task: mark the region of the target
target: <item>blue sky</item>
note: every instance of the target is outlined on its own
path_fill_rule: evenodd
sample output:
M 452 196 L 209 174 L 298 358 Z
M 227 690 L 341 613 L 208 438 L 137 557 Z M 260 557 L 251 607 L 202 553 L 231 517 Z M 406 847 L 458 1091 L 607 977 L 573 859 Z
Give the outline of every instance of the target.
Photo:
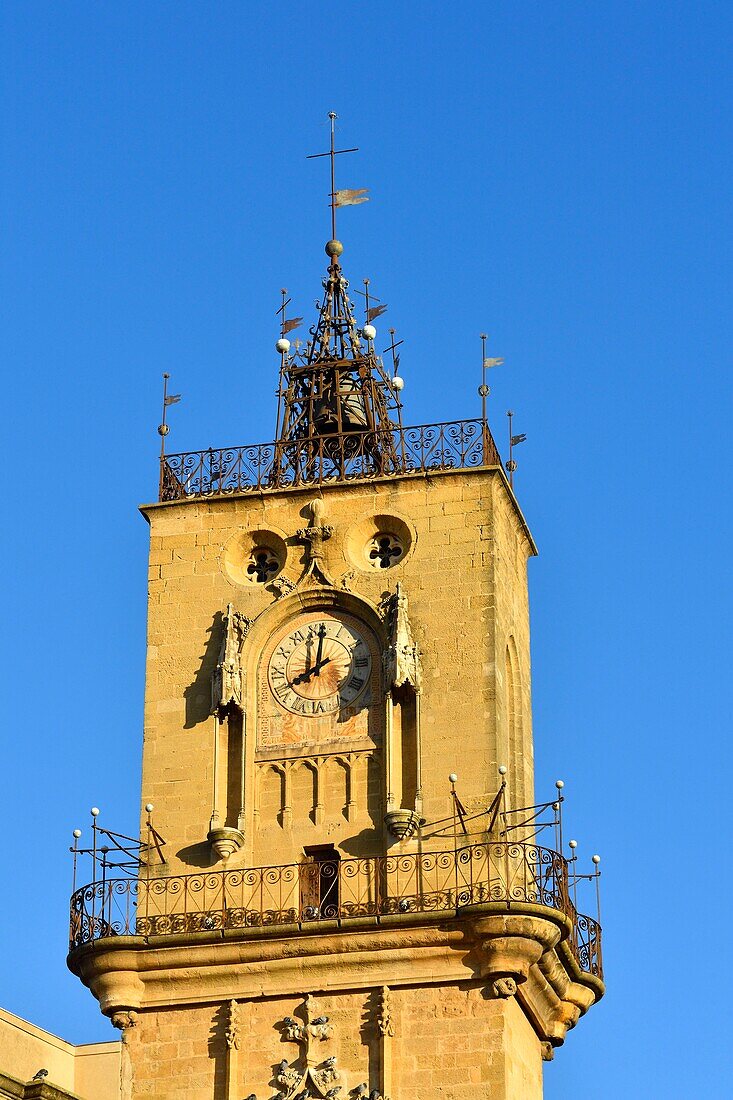
M 565 779 L 568 823 L 584 860 L 601 851 L 608 992 L 546 1069 L 547 1100 L 730 1095 L 733 1088 L 725 1010 L 730 764 L 730 462 L 732 7 L 725 3 L 343 3 L 5 2 L 0 9 L 0 321 L 4 398 L 3 799 L 7 870 L 2 886 L 0 1004 L 78 1042 L 113 1035 L 95 1001 L 64 968 L 70 832 L 97 802 L 110 826 L 135 829 L 142 721 L 147 527 L 135 508 L 156 492 L 160 375 L 166 369 L 184 400 L 172 409 L 171 450 L 270 439 L 274 431 L 278 289 L 288 286 L 298 313 L 313 314 L 328 233 L 325 164 L 303 158 L 328 146 L 327 111 L 339 112 L 341 141 L 361 148 L 341 169 L 341 186 L 370 188 L 372 202 L 342 213 L 343 264 L 354 286 L 367 275 L 404 343 L 406 420 L 415 424 L 477 414 L 481 330 L 506 363 L 493 376 L 490 415 L 503 445 L 507 407 L 528 439 L 518 451 L 517 493 L 541 551 L 530 566 L 538 794 Z

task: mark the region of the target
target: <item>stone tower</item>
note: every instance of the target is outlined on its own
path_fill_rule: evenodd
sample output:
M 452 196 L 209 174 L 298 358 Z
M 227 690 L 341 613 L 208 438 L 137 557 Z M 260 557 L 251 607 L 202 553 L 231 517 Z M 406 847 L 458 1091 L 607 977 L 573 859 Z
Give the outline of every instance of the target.
M 99 877 L 73 894 L 70 963 L 123 1034 L 122 1096 L 166 1100 L 291 1100 L 317 1097 L 398 1100 L 540 1098 L 543 1063 L 603 991 L 598 923 L 578 913 L 568 862 L 535 831 L 544 811 L 556 817 L 560 801 L 534 806 L 527 561 L 536 550 L 484 419 L 403 428 L 400 376 L 375 354 L 374 309 L 358 324 L 340 263 L 342 245 L 332 238 L 322 308 L 307 345 L 294 351 L 285 335 L 296 325 L 282 314 L 278 426 L 274 443 L 162 457 L 159 502 L 142 508 L 151 530 L 140 864 L 132 878 Z

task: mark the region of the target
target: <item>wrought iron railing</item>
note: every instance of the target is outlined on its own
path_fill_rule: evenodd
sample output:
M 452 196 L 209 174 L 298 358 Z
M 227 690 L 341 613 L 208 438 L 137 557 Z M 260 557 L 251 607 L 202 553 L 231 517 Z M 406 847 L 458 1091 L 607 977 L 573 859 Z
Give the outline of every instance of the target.
M 292 441 L 250 445 L 167 455 L 161 459 L 160 501 L 169 501 L 200 497 L 207 497 L 294 486 L 367 479 L 382 475 L 501 465 L 501 459 L 487 425 L 480 419 L 404 428 L 395 426 L 387 431 L 342 433 Z
M 371 917 L 378 921 L 388 915 L 456 911 L 474 905 L 495 901 L 511 909 L 533 904 L 564 913 L 573 924 L 569 944 L 582 971 L 602 977 L 600 927 L 594 919 L 577 913 L 569 896 L 567 861 L 555 851 L 530 844 L 491 842 L 447 851 L 296 864 L 163 877 L 115 879 L 92 883 L 75 891 L 71 900 L 70 946 L 72 950 L 94 940 L 123 935 L 142 937 L 276 926 L 305 925 L 320 921 L 342 921 L 352 917 Z

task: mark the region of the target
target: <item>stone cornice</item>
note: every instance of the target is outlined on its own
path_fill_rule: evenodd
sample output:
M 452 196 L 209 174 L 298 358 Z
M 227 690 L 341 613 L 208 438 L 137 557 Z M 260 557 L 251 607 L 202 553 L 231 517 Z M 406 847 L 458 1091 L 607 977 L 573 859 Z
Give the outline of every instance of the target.
M 386 985 L 393 987 L 478 981 L 496 996 L 515 995 L 539 1037 L 556 1047 L 582 1014 L 604 994 L 603 982 L 581 971 L 565 942 L 570 930 L 564 915 L 541 906 L 527 905 L 507 911 L 506 905 L 487 903 L 456 914 L 391 915 L 377 924 L 370 918 L 354 918 L 299 928 L 295 937 L 280 927 L 142 937 L 118 937 L 95 941 L 71 952 L 67 965 L 92 989 L 107 1016 L 124 1010 L 251 999 L 309 989 L 335 992 Z

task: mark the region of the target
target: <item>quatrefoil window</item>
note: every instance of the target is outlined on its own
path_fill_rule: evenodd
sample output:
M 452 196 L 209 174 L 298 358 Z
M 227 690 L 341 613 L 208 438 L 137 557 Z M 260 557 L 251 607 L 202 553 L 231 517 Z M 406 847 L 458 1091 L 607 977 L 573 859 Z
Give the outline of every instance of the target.
M 281 563 L 272 551 L 266 548 L 258 547 L 251 552 L 246 569 L 247 578 L 254 583 L 264 584 L 275 577 L 280 570 Z
M 371 539 L 368 554 L 369 559 L 374 568 L 383 569 L 389 568 L 402 558 L 405 551 L 402 541 L 396 535 L 385 533 L 380 533 Z

